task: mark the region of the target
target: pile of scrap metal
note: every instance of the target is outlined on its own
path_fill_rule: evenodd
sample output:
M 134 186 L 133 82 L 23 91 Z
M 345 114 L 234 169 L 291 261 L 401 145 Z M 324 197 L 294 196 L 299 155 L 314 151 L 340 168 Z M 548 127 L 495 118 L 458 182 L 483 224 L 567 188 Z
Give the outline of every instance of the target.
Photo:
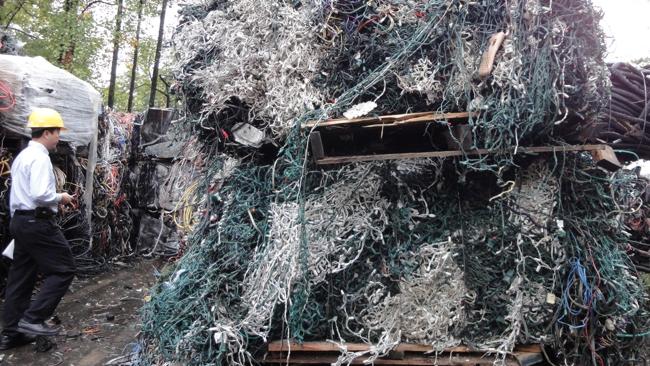
M 132 246 L 127 244 L 131 230 L 129 204 L 121 188 L 121 181 L 124 174 L 124 164 L 130 153 L 130 139 L 133 116 L 120 115 L 110 111 L 103 115 L 98 129 L 98 117 L 101 107 L 101 95 L 87 83 L 48 63 L 45 59 L 15 56 L 17 50 L 14 39 L 2 33 L 0 55 L 0 172 L 0 244 L 4 248 L 11 239 L 8 229 L 9 220 L 8 193 L 10 185 L 10 167 L 12 158 L 24 147 L 29 137 L 29 129 L 25 128 L 27 117 L 33 107 L 50 107 L 60 111 L 67 127 L 57 151 L 51 154 L 57 180 L 57 189 L 73 193 L 77 198 L 71 206 L 60 211 L 58 221 L 72 246 L 79 272 L 86 273 L 100 271 L 108 260 L 133 255 Z M 2 271 L 6 272 L 9 262 L 3 259 Z M 87 172 L 88 166 L 94 172 L 89 178 Z
M 150 108 L 139 123 L 135 126 L 133 138 L 133 154 L 128 167 L 129 175 L 125 182 L 125 189 L 129 193 L 129 200 L 133 210 L 133 225 L 134 231 L 133 246 L 141 255 L 174 258 L 182 252 L 186 233 L 190 230 L 193 220 L 192 214 L 194 205 L 190 201 L 196 185 L 192 183 L 197 170 L 194 166 L 196 155 L 190 151 L 196 148 L 196 143 L 192 141 L 179 141 L 170 127 L 174 117 L 174 111 L 170 109 L 160 109 Z
M 435 364 L 462 346 L 508 365 L 518 345 L 534 344 L 552 363 L 570 365 L 635 364 L 648 344 L 650 325 L 648 293 L 640 279 L 629 250 L 634 240 L 629 223 L 649 206 L 644 196 L 649 182 L 630 170 L 609 171 L 598 166 L 604 146 L 569 146 L 563 132 L 578 130 L 606 109 L 610 88 L 599 16 L 588 0 L 441 1 L 413 0 L 290 2 L 281 1 L 221 0 L 185 8 L 174 41 L 179 60 L 175 72 L 186 105 L 173 129 L 174 138 L 185 143 L 178 160 L 192 175 L 179 168 L 175 184 L 186 196 L 188 238 L 181 257 L 162 276 L 144 310 L 140 364 L 233 365 L 315 362 L 336 364 Z M 338 155 L 338 164 L 323 165 L 322 155 Z M 277 344 L 300 345 L 297 353 Z M 419 355 L 399 355 L 405 350 L 418 349 Z M 462 363 L 481 364 L 474 355 Z
M 110 260 L 122 260 L 131 256 L 135 253 L 131 239 L 133 229 L 131 207 L 129 201 L 129 196 L 124 187 L 124 180 L 128 172 L 128 162 L 131 156 L 131 138 L 134 122 L 138 115 L 121 113 L 106 110 L 100 119 L 93 186 L 92 235 L 92 248 L 93 256 Z
M 92 229 L 93 238 L 92 249 L 94 256 L 113 261 L 121 261 L 142 256 L 174 257 L 178 255 L 184 228 L 183 213 L 186 208 L 178 202 L 187 197 L 187 193 L 179 188 L 177 179 L 188 180 L 192 175 L 183 169 L 186 154 L 182 154 L 183 145 L 174 142 L 167 133 L 171 123 L 174 111 L 151 108 L 144 114 L 128 114 L 107 110 L 100 120 L 100 130 L 94 179 Z

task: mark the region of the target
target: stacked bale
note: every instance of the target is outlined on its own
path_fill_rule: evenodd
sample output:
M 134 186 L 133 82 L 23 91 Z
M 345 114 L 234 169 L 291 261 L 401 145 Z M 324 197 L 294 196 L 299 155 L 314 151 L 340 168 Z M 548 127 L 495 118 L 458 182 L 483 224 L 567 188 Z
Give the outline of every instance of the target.
M 186 188 L 195 183 L 196 223 L 189 236 L 185 253 L 161 280 L 144 312 L 142 363 L 179 362 L 185 364 L 252 364 L 263 352 L 265 342 L 279 339 L 330 340 L 342 345 L 338 365 L 363 355 L 373 360 L 403 342 L 424 343 L 437 350 L 464 343 L 505 358 L 517 343 L 550 344 L 549 355 L 571 364 L 627 362 L 637 356 L 635 346 L 649 329 L 647 295 L 626 250 L 630 241 L 626 224 L 629 212 L 642 203 L 647 182 L 630 172 L 609 173 L 597 167 L 588 153 L 556 153 L 541 157 L 515 157 L 517 146 L 563 144 L 561 129 L 577 129 L 597 116 L 607 103 L 609 82 L 598 15 L 589 1 L 418 1 L 414 0 L 294 2 L 218 1 L 205 6 L 186 7 L 175 40 L 179 60 L 176 75 L 187 105 L 184 122 L 176 125 L 176 136 L 195 139 L 191 153 L 199 162 L 201 180 L 186 179 Z M 429 159 L 358 163 L 322 168 L 314 166 L 307 155 L 308 132 L 299 128 L 306 122 L 334 118 L 363 101 L 376 104 L 373 114 L 427 111 L 471 111 L 472 147 L 504 152 L 485 158 Z M 490 74 L 479 76 L 479 66 L 492 36 L 500 31 L 505 37 Z M 264 138 L 248 144 L 236 135 L 244 123 L 263 133 Z M 372 346 L 365 352 L 347 352 L 345 342 L 362 342 Z

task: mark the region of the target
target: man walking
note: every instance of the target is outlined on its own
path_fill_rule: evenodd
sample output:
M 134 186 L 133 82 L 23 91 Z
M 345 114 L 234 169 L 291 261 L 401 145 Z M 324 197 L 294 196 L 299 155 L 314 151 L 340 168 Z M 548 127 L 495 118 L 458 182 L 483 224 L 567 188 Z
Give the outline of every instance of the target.
M 32 139 L 27 146 L 15 159 L 11 169 L 12 183 L 10 195 L 10 209 L 12 217 L 10 224 L 10 231 L 15 241 L 13 262 L 8 275 L 3 314 L 4 328 L 0 337 L 0 350 L 5 350 L 27 343 L 30 336 L 43 335 L 48 336 L 58 334 L 59 330 L 44 323 L 52 315 L 73 279 L 75 270 L 74 262 L 70 248 L 55 220 L 58 204 L 69 204 L 73 197 L 67 193 L 57 193 L 53 169 L 48 152 L 55 149 L 58 142 L 60 131 L 65 128 L 60 113 L 48 108 L 37 108 L 30 114 L 27 126 L 32 129 Z M 40 291 L 32 302 L 31 298 L 38 272 L 43 274 L 43 281 Z

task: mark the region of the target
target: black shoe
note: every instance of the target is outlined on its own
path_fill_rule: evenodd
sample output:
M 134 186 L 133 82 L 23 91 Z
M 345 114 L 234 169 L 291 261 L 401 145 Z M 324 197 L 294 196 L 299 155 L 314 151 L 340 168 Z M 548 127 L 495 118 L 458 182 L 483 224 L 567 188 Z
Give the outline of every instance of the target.
M 35 336 L 55 336 L 60 332 L 60 328 L 54 328 L 48 325 L 43 322 L 41 323 L 29 323 L 21 319 L 18 324 L 18 331 L 24 334 Z
M 0 350 L 7 350 L 28 344 L 34 341 L 36 339 L 27 335 L 19 333 L 15 335 L 8 335 L 4 334 L 0 335 Z

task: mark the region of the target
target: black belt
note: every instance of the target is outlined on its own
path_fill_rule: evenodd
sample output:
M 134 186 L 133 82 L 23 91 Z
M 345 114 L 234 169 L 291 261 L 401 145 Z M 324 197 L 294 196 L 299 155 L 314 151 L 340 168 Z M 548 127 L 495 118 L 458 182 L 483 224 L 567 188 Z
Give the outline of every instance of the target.
M 27 216 L 32 216 L 38 218 L 51 218 L 55 217 L 55 214 L 51 209 L 47 208 L 40 207 L 33 210 L 20 210 L 18 209 L 14 211 L 14 215 Z

